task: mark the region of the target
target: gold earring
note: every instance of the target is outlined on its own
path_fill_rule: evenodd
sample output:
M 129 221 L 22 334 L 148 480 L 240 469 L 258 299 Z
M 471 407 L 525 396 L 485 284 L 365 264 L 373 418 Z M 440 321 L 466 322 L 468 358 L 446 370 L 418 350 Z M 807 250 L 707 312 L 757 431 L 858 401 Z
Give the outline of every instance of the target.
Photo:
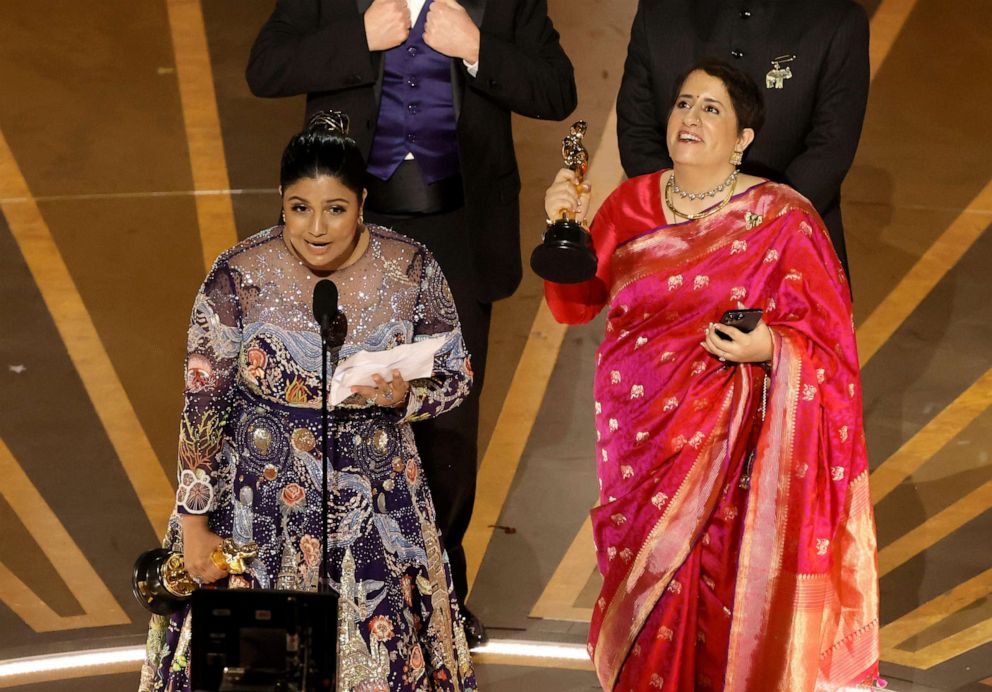
M 737 166 L 741 165 L 742 161 L 743 152 L 741 151 L 735 150 L 731 156 L 729 161 L 732 165 Z

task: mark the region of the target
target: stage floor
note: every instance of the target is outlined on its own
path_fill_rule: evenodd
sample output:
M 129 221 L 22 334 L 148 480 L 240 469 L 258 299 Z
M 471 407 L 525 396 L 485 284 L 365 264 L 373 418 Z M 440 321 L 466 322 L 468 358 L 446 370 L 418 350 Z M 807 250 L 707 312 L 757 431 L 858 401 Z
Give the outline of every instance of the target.
M 250 45 L 272 2 L 173 0 L 140 3 L 106 0 L 100 3 L 4 3 L 0 13 L 0 431 L 0 662 L 21 657 L 142 643 L 147 617 L 129 595 L 130 568 L 136 554 L 156 544 L 171 503 L 186 327 L 191 299 L 217 252 L 277 220 L 277 164 L 282 147 L 302 121 L 303 99 L 265 101 L 250 96 L 242 76 Z M 992 303 L 987 299 L 992 248 L 992 83 L 977 76 L 992 74 L 992 3 L 975 0 L 865 0 L 872 17 L 873 85 L 861 147 L 843 192 L 865 391 L 865 415 L 878 525 L 882 598 L 883 675 L 895 690 L 989 690 L 992 686 L 992 357 Z M 583 645 L 598 585 L 587 514 L 596 497 L 591 385 L 593 355 L 604 325 L 565 329 L 549 320 L 538 279 L 528 273 L 515 296 L 495 306 L 481 433 L 482 464 L 476 517 L 467 541 L 473 590 L 469 602 L 495 638 Z M 550 10 L 576 68 L 580 105 L 574 116 L 588 120 L 593 179 L 600 197 L 620 180 L 612 112 L 636 0 L 550 0 Z M 558 166 L 566 124 L 514 119 L 520 169 L 523 251 L 527 257 L 544 227 L 543 191 Z M 589 665 L 548 658 L 526 661 L 482 656 L 479 667 L 482 690 L 597 690 Z M 128 670 L 101 669 L 108 675 L 34 681 L 23 690 L 134 689 L 137 676 Z M 0 677 L 0 688 L 25 681 Z

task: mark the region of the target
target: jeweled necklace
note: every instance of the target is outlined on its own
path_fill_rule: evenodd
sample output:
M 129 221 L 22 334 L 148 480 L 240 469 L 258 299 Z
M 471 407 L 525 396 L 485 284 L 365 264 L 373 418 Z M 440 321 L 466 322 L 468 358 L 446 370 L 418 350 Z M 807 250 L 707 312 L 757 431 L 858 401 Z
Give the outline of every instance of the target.
M 666 205 L 673 215 L 688 220 L 696 220 L 707 217 L 718 212 L 726 206 L 733 197 L 737 182 L 737 171 L 732 174 L 729 189 L 725 198 L 717 205 L 701 212 L 695 213 L 685 213 L 678 210 L 674 205 L 671 198 L 671 193 L 673 189 L 674 171 L 666 183 L 664 196 Z
M 692 201 L 706 197 L 714 198 L 718 193 L 723 191 L 735 182 L 739 173 L 739 169 L 735 168 L 724 182 L 713 188 L 707 191 L 697 193 L 684 191 L 679 187 L 673 171 L 670 179 L 673 191 L 683 199 L 687 198 Z

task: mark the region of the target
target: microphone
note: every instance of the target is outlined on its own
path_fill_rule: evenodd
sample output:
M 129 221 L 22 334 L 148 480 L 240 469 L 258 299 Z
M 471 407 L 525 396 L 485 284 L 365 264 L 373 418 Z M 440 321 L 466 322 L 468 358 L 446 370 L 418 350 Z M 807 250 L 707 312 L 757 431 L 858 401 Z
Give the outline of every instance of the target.
M 338 290 L 334 282 L 327 278 L 316 283 L 313 293 L 313 314 L 316 321 L 321 325 L 321 329 L 326 338 L 338 312 Z

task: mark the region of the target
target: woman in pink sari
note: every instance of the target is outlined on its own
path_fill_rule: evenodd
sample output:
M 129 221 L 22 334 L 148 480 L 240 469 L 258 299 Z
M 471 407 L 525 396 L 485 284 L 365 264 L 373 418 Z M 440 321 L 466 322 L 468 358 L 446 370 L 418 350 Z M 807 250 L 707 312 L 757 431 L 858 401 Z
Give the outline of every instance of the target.
M 822 223 L 810 203 L 789 187 L 737 172 L 736 167 L 762 121 L 761 94 L 750 79 L 725 63 L 703 62 L 682 83 L 666 128 L 674 168 L 624 181 L 601 206 L 590 229 L 600 264 L 595 278 L 579 285 L 546 284 L 546 299 L 559 322 L 586 323 L 607 307 L 606 333 L 598 352 L 595 392 L 600 500 L 592 515 L 603 588 L 592 618 L 588 647 L 604 690 L 680 691 L 707 690 L 803 692 L 869 686 L 878 672 L 878 616 L 876 546 L 862 421 L 860 380 L 848 284 Z M 571 172 L 563 169 L 546 195 L 547 213 L 587 208 L 588 188 L 577 190 Z M 763 320 L 749 333 L 717 324 L 725 310 L 762 308 Z

